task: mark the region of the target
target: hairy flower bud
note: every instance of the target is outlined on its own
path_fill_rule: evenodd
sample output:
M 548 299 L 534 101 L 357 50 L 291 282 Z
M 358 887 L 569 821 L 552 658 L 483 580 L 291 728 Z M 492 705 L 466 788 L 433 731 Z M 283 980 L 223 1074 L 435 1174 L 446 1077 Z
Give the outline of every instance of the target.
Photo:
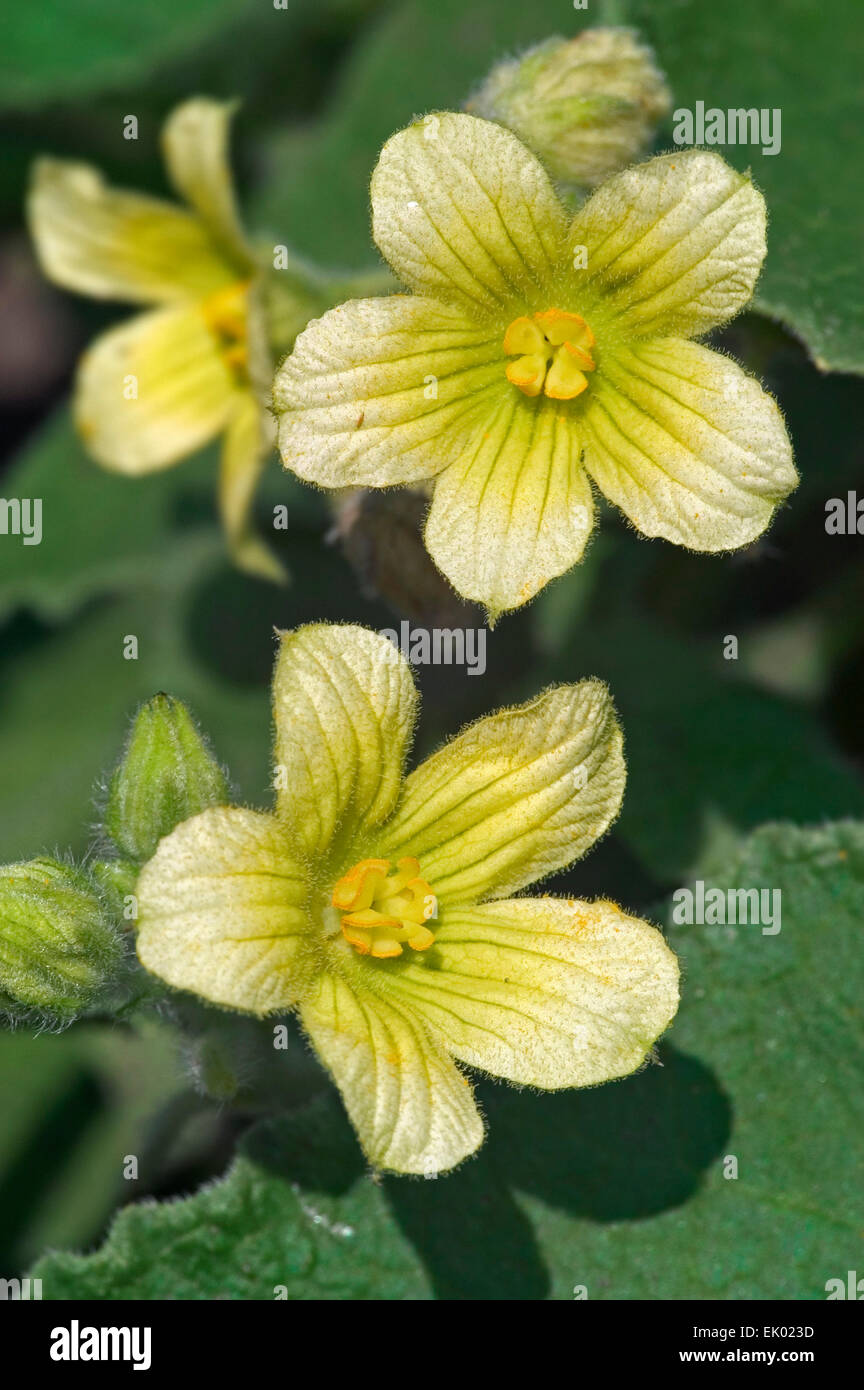
M 646 150 L 658 123 L 670 109 L 671 97 L 650 48 L 639 40 L 634 30 L 623 28 L 590 28 L 571 40 L 552 38 L 527 51 L 522 57 L 496 66 L 466 109 L 511 128 L 544 161 L 553 176 L 569 184 L 593 186 L 637 159 Z
M 228 800 L 226 777 L 211 753 L 184 703 L 160 693 L 141 707 L 135 719 L 123 757 L 111 779 L 105 815 L 105 829 L 123 855 L 139 863 L 151 858 L 161 838 L 179 824 L 210 806 Z
M 111 922 L 92 880 L 83 872 L 47 857 L 0 867 L 0 1004 L 11 1012 L 34 1010 L 56 1020 L 69 1021 L 93 1004 L 118 971 L 123 955 L 122 938 Z

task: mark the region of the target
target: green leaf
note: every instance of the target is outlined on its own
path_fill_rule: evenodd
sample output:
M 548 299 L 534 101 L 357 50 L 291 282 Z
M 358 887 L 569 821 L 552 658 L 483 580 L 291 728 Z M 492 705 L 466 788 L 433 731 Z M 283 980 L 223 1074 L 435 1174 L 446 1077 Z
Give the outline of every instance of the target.
M 176 59 L 223 29 L 229 28 L 255 12 L 248 0 L 185 0 L 181 7 L 168 0 L 149 0 L 148 5 L 118 6 L 102 0 L 77 0 L 73 6 L 61 0 L 44 0 L 38 5 L 18 4 L 8 8 L 4 17 L 4 35 L 0 59 L 0 107 L 29 108 L 59 99 L 78 99 L 140 80 L 157 66 Z
M 48 1247 L 89 1245 L 103 1228 L 113 1205 L 129 1191 L 123 1177 L 124 1155 L 144 1153 L 145 1133 L 152 1111 L 177 1089 L 175 1045 L 167 1026 L 151 1021 L 133 1030 L 115 1023 L 110 1029 L 88 1022 L 58 1035 L 44 1032 L 34 1035 L 26 1026 L 0 1036 L 0 1087 L 4 1096 L 2 1137 L 0 1141 L 0 1264 L 5 1275 L 14 1274 Z
M 864 913 L 864 825 L 848 822 L 812 830 L 783 825 L 761 827 L 711 881 L 724 888 L 768 887 L 782 893 L 782 925 L 778 935 L 763 935 L 760 926 L 671 928 L 669 936 L 683 963 L 683 1006 L 659 1055 L 664 1066 L 600 1091 L 569 1098 L 532 1098 L 521 1107 L 498 1088 L 488 1112 L 491 1133 L 489 1160 L 526 1197 L 524 1208 L 549 1273 L 551 1297 L 569 1298 L 574 1284 L 586 1284 L 591 1299 L 820 1299 L 828 1279 L 860 1267 L 863 1208 L 857 1145 L 864 1114 L 858 1079 L 863 1062 L 859 1003 L 862 990 L 861 920 Z M 723 1176 L 727 1155 L 738 1159 L 738 1179 Z M 654 1110 L 640 1092 L 654 1081 Z M 557 1138 L 550 1120 L 556 1108 L 560 1126 Z
M 21 605 L 51 621 L 64 620 L 92 596 L 137 585 L 143 569 L 171 562 L 171 538 L 185 529 L 200 531 L 215 515 L 211 497 L 216 488 L 216 459 L 210 450 L 175 467 L 143 478 L 129 478 L 105 471 L 89 458 L 75 433 L 66 411 L 60 412 L 22 452 L 4 482 L 4 496 L 42 500 L 42 538 L 39 545 L 24 545 L 22 538 L 8 537 L 0 549 L 0 621 Z
M 117 762 L 131 718 L 139 704 L 161 689 L 188 702 L 206 731 L 214 730 L 217 756 L 226 763 L 241 786 L 257 799 L 265 799 L 269 753 L 269 712 L 267 686 L 227 683 L 195 642 L 200 602 L 226 567 L 220 535 L 204 531 L 177 549 L 174 568 L 152 566 L 135 593 L 96 603 L 72 625 L 46 633 L 21 618 L 3 640 L 0 760 L 8 792 L 0 809 L 0 837 L 8 860 L 60 846 L 80 852 L 87 848 L 93 816 L 93 788 L 97 778 Z M 270 586 L 250 582 L 253 597 Z M 137 659 L 126 638 L 137 639 Z M 269 648 L 269 634 L 264 630 L 260 639 Z
M 699 1286 L 693 1297 L 824 1298 L 825 1281 L 859 1265 L 864 1206 L 856 1155 L 864 1114 L 858 1077 L 864 1060 L 860 1022 L 862 985 L 861 922 L 864 915 L 864 825 L 849 820 L 811 830 L 785 825 L 764 826 L 709 880 L 722 888 L 769 888 L 782 894 L 782 927 L 777 935 L 763 934 L 762 926 L 680 926 L 669 929 L 684 966 L 686 1004 L 672 1038 L 676 1046 L 691 1049 L 715 1074 L 730 1098 L 734 1120 L 726 1151 L 739 1159 L 739 1179 L 725 1179 L 718 1164 L 688 1213 L 689 1261 Z M 670 1220 L 664 1260 L 684 1259 L 681 1237 Z M 704 1255 L 718 1249 L 717 1261 Z
M 64 409 L 24 448 L 3 483 L 4 496 L 42 500 L 42 537 L 39 545 L 24 545 L 23 539 L 10 534 L 0 546 L 0 622 L 22 607 L 51 622 L 66 621 L 90 599 L 107 594 L 134 590 L 156 570 L 165 589 L 182 587 L 190 549 L 213 546 L 218 468 L 217 446 L 212 446 L 166 470 L 135 479 L 105 471 L 87 455 Z M 316 494 L 278 464 L 274 453 L 262 478 L 256 500 L 257 523 L 264 534 L 277 506 L 287 506 L 291 529 L 326 523 L 327 507 Z M 290 571 L 290 555 L 284 558 Z
M 860 1267 L 860 1235 L 864 1214 L 857 1159 L 864 1112 L 857 1080 L 862 1067 L 860 922 L 864 913 L 864 825 L 846 822 L 810 831 L 782 824 L 759 829 L 716 880 L 719 887 L 766 887 L 782 894 L 781 931 L 767 936 L 759 926 L 681 926 L 671 932 L 685 968 L 683 1007 L 656 1065 L 616 1085 L 544 1096 L 484 1084 L 481 1095 L 491 1134 L 480 1156 L 452 1175 L 429 1182 L 397 1178 L 374 1184 L 334 1099 L 325 1097 L 290 1117 L 251 1132 L 227 1180 L 183 1202 L 134 1208 L 120 1214 L 105 1246 L 91 1256 L 50 1255 L 35 1267 L 47 1298 L 272 1298 L 277 1284 L 293 1299 L 492 1299 L 573 1298 L 575 1286 L 585 1286 L 589 1299 L 819 1299 L 828 1280 Z
M 697 101 L 725 110 L 743 108 L 781 112 L 781 148 L 776 155 L 763 155 L 761 146 L 722 146 L 719 151 L 739 169 L 749 169 L 765 196 L 769 212 L 768 255 L 757 292 L 757 306 L 801 336 L 820 368 L 864 372 L 864 290 L 857 251 L 864 214 L 864 185 L 851 171 L 860 157 L 864 96 L 860 76 L 864 62 L 864 10 L 857 0 L 836 0 L 828 12 L 809 0 L 785 0 L 781 23 L 772 7 L 739 0 L 707 5 L 704 0 L 679 0 L 673 5 L 658 5 L 652 0 L 625 0 L 629 21 L 639 26 L 654 47 L 672 88 L 675 108 L 694 108 Z
M 845 761 L 811 711 L 757 688 L 736 675 L 734 662 L 721 661 L 722 638 L 715 639 L 713 654 L 706 643 L 694 645 L 689 654 L 646 621 L 638 638 L 631 622 L 617 634 L 631 644 L 604 660 L 601 668 L 618 696 L 619 713 L 628 736 L 628 787 L 617 833 L 635 848 L 642 862 L 656 874 L 674 878 L 697 864 L 716 833 L 742 834 L 769 818 L 807 819 L 817 806 L 823 815 L 864 814 L 864 791 L 854 768 Z M 638 680 L 651 661 L 665 674 L 663 683 Z
M 188 1199 L 167 1205 L 141 1204 L 120 1213 L 104 1246 L 94 1256 L 50 1255 L 38 1263 L 36 1276 L 43 1279 L 43 1298 L 144 1299 L 364 1299 L 395 1301 L 428 1297 L 428 1283 L 410 1244 L 389 1222 L 383 1192 L 367 1177 L 357 1180 L 362 1166 L 351 1136 L 330 1103 L 314 1103 L 295 1117 L 253 1130 L 226 1179 Z M 289 1153 L 297 1180 L 280 1171 Z M 300 1174 L 311 1184 L 301 1189 Z

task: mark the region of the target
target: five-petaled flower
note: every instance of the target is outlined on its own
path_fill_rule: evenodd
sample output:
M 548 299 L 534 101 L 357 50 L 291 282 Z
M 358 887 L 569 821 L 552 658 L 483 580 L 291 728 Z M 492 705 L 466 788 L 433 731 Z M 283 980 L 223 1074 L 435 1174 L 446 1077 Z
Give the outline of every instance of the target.
M 626 1075 L 641 1065 L 677 1009 L 677 963 L 658 930 L 608 902 L 511 895 L 581 857 L 619 812 L 625 777 L 621 737 L 607 688 L 595 679 L 551 689 L 525 705 L 500 711 L 469 727 L 402 780 L 418 700 L 409 666 L 387 639 L 359 626 L 315 625 L 283 635 L 273 686 L 279 795 L 273 815 L 236 807 L 211 807 L 167 834 L 140 875 L 138 955 L 145 966 L 169 984 L 222 1006 L 262 1017 L 296 1008 L 312 1045 L 334 1077 L 370 1162 L 383 1169 L 412 1173 L 446 1171 L 479 1147 L 484 1128 L 460 1061 L 518 1084 L 548 1089 L 588 1086 Z
M 250 289 L 259 271 L 238 220 L 228 160 L 228 130 L 233 104 L 195 97 L 174 110 L 163 128 L 163 151 L 172 183 L 189 206 L 185 209 L 152 197 L 110 189 L 92 166 L 44 158 L 35 165 L 29 200 L 29 221 L 44 273 L 61 286 L 92 296 L 161 306 L 101 335 L 81 360 L 75 396 L 75 422 L 90 452 L 105 468 L 132 476 L 168 467 L 223 433 L 219 491 L 220 510 L 234 561 L 248 571 L 274 579 L 282 578 L 282 567 L 251 529 L 250 518 L 254 490 L 271 445 L 269 415 L 257 400 L 250 374 Z
M 780 410 L 757 381 L 726 356 L 691 341 L 735 315 L 751 297 L 765 251 L 765 207 L 760 193 L 716 154 L 695 150 L 656 158 L 612 177 L 570 218 L 540 163 L 510 131 L 468 114 L 442 113 L 417 122 L 387 141 L 371 181 L 373 232 L 378 246 L 411 294 L 350 301 L 307 326 L 277 374 L 274 390 L 283 463 L 311 482 L 327 487 L 396 485 L 435 480 L 425 537 L 431 556 L 461 595 L 485 604 L 492 615 L 519 606 L 580 559 L 594 524 L 591 482 L 641 530 L 702 552 L 735 549 L 759 536 L 797 479 Z

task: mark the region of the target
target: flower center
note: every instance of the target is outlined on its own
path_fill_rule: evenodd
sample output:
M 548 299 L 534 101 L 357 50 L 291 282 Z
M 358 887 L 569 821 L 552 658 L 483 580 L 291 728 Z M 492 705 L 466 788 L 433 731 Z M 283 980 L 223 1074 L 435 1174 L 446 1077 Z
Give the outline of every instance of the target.
M 416 858 L 406 857 L 399 860 L 395 872 L 390 872 L 390 861 L 385 859 L 368 859 L 361 861 L 337 882 L 332 895 L 332 905 L 343 913 L 341 927 L 345 939 L 361 954 L 381 958 L 395 957 L 402 954 L 404 942 L 416 951 L 426 950 L 434 943 L 434 935 L 424 923 L 437 914 L 437 900 L 428 883 L 419 876 L 420 865 Z
M 238 377 L 244 377 L 248 358 L 247 345 L 247 300 L 248 282 L 239 282 L 212 293 L 204 300 L 202 310 L 208 327 L 216 339 L 221 356 Z
M 508 327 L 503 344 L 505 356 L 519 355 L 516 361 L 508 363 L 506 373 L 507 379 L 529 397 L 536 397 L 542 392 L 554 400 L 571 400 L 587 388 L 588 382 L 584 372 L 593 371 L 596 365 L 589 351 L 596 341 L 593 332 L 581 316 L 555 308 L 517 318 Z

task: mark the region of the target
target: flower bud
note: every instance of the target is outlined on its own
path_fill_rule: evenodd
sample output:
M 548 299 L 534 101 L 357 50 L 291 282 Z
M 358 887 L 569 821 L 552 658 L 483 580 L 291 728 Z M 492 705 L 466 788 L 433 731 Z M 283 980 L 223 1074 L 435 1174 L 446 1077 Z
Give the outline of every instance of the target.
M 132 927 L 137 916 L 135 894 L 139 870 L 139 866 L 131 860 L 118 858 L 109 859 L 96 859 L 88 861 L 88 868 L 92 878 L 115 919 L 125 927 Z
M 141 864 L 152 856 L 161 838 L 182 822 L 210 806 L 228 801 L 227 781 L 183 703 L 161 693 L 142 706 L 135 719 L 123 757 L 111 779 L 105 815 L 105 829 L 123 856 Z
M 122 938 L 109 919 L 101 899 L 88 875 L 48 857 L 0 867 L 0 1004 L 11 1012 L 34 1010 L 53 1019 L 69 1021 L 94 1003 L 118 972 L 123 956 Z
M 656 125 L 669 111 L 672 99 L 650 48 L 639 41 L 635 31 L 624 28 L 590 28 L 571 40 L 552 38 L 527 51 L 522 57 L 496 66 L 467 107 L 473 113 L 508 126 L 543 160 L 552 175 L 565 183 L 592 186 L 639 158 L 651 140 Z

